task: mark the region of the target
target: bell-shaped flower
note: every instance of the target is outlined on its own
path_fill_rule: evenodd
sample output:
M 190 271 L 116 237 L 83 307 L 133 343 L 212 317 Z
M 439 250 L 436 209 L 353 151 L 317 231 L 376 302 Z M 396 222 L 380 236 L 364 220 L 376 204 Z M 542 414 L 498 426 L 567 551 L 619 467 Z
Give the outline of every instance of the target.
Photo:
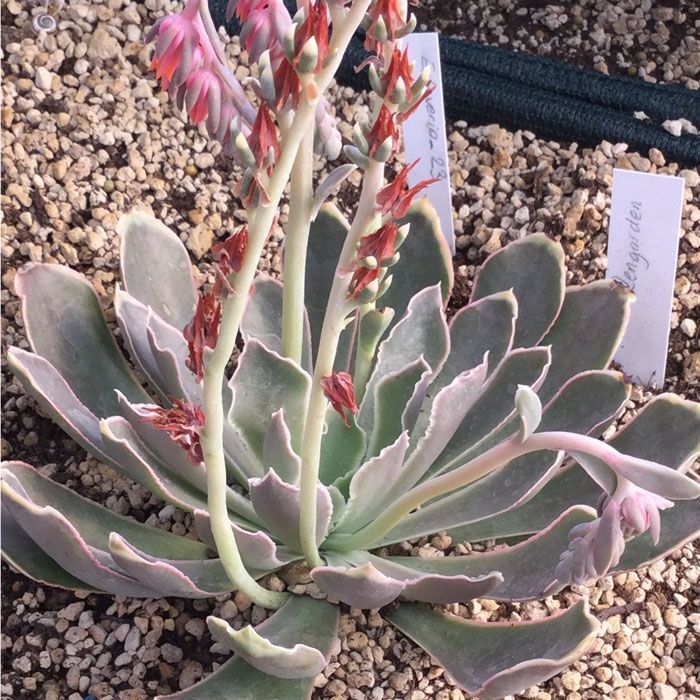
M 203 121 L 209 114 L 212 123 L 218 124 L 220 119 L 222 91 L 219 78 L 209 69 L 202 67 L 192 72 L 186 83 L 185 105 L 193 123 L 197 124 Z
M 156 47 L 153 54 L 150 68 L 155 71 L 165 90 L 173 83 L 177 86 L 185 82 L 191 70 L 204 62 L 210 62 L 214 57 L 214 53 L 199 15 L 200 0 L 189 0 L 182 13 L 160 18 L 149 31 L 146 37 L 147 44 L 157 37 Z
M 648 531 L 654 544 L 658 544 L 660 533 L 660 511 L 673 506 L 673 502 L 638 486 L 623 477 L 618 476 L 616 489 L 612 495 L 603 499 L 600 518 L 577 526 L 569 533 L 570 544 L 568 549 L 562 556 L 556 571 L 557 579 L 563 583 L 582 583 L 604 576 L 610 568 L 618 563 L 623 552 L 626 540 Z

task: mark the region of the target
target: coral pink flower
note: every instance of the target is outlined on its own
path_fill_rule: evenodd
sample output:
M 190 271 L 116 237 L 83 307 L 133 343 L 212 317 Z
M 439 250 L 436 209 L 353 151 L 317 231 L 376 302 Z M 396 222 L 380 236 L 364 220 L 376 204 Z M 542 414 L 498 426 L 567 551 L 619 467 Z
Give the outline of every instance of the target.
M 331 374 L 321 379 L 320 384 L 325 396 L 330 402 L 333 408 L 341 417 L 345 426 L 349 428 L 349 423 L 345 412 L 346 408 L 352 415 L 356 415 L 358 411 L 358 407 L 355 400 L 354 390 L 351 376 L 345 372 L 332 372 Z
M 164 17 L 158 20 L 147 34 L 145 41 L 149 42 L 157 37 L 156 47 L 152 57 L 150 68 L 154 70 L 164 89 L 168 89 L 171 81 L 178 85 L 183 83 L 192 69 L 204 61 L 208 62 L 213 59 L 214 53 L 199 15 L 200 0 L 189 0 L 182 13 Z
M 407 188 L 408 179 L 408 175 L 418 162 L 418 159 L 405 167 L 397 174 L 393 181 L 380 190 L 377 195 L 376 201 L 382 214 L 387 214 L 391 213 L 392 217 L 399 219 L 405 216 L 415 195 L 431 184 L 437 181 L 437 178 L 427 179 L 421 181 L 411 188 Z
M 157 406 L 147 405 L 140 407 L 152 415 L 142 417 L 143 422 L 151 424 L 154 428 L 167 432 L 170 438 L 188 453 L 188 458 L 191 463 L 197 465 L 203 461 L 203 455 L 200 440 L 201 430 L 204 425 L 205 416 L 201 408 L 190 403 L 174 399 L 172 406 L 167 409 Z
M 200 295 L 195 314 L 192 320 L 183 330 L 183 334 L 188 344 L 189 356 L 186 362 L 186 367 L 195 374 L 197 381 L 202 381 L 204 373 L 204 353 L 206 348 L 214 348 L 218 338 L 221 315 L 221 304 L 212 291 Z
M 193 123 L 198 124 L 210 115 L 212 122 L 218 123 L 221 110 L 221 85 L 218 77 L 211 71 L 203 67 L 192 72 L 186 82 L 186 90 L 185 103 Z

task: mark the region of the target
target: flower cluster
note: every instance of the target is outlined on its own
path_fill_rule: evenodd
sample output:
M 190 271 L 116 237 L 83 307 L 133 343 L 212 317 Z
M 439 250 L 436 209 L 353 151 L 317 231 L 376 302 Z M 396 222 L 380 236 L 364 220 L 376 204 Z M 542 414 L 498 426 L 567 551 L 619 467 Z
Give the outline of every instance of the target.
M 229 154 L 233 156 L 231 124 L 234 120 L 253 121 L 254 111 L 246 96 L 242 86 L 221 59 L 215 43 L 219 39 L 208 32 L 202 17 L 202 11 L 207 12 L 205 0 L 188 0 L 183 12 L 158 19 L 147 35 L 146 41 L 157 39 L 151 62 L 151 66 L 164 89 L 168 90 L 180 108 L 186 108 L 194 124 L 206 122 L 207 132 L 222 143 Z
M 569 532 L 570 547 L 563 553 L 555 573 L 559 582 L 582 584 L 603 576 L 618 563 L 625 548 L 625 540 L 649 531 L 652 542 L 658 545 L 661 524 L 659 511 L 673 506 L 673 502 L 638 486 L 618 475 L 618 484 L 614 493 L 603 500 L 599 519 L 580 524 Z

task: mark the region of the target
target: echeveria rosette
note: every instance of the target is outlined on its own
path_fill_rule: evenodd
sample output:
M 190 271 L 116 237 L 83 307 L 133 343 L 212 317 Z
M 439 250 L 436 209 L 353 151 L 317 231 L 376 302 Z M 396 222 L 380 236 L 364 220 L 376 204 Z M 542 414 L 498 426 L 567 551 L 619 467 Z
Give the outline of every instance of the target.
M 657 398 L 606 444 L 596 440 L 622 411 L 630 393 L 621 375 L 607 369 L 628 317 L 629 294 L 607 281 L 565 289 L 562 249 L 542 235 L 531 235 L 492 256 L 478 273 L 473 300 L 447 323 L 444 310 L 452 272 L 434 213 L 421 201 L 406 214 L 411 226 L 384 300 L 398 312 L 382 315 L 376 333 L 381 337 L 361 401 L 348 400 L 354 363 L 336 367 L 342 386 L 328 386 L 344 415 L 328 406 L 317 500 L 317 531 L 324 563 L 310 574 L 329 599 L 361 607 L 393 606 L 386 618 L 437 658 L 466 691 L 495 698 L 536 683 L 563 669 L 586 648 L 598 626 L 583 601 L 562 614 L 533 623 L 476 624 L 426 609 L 424 603 L 442 604 L 482 597 L 498 600 L 532 600 L 582 581 L 651 562 L 694 536 L 700 528 L 696 483 L 683 474 L 699 450 L 700 408 L 668 394 Z M 18 277 L 27 334 L 34 352 L 10 348 L 8 359 L 21 382 L 50 416 L 97 458 L 193 515 L 200 542 L 163 532 L 115 514 L 53 482 L 26 464 L 9 463 L 3 468 L 3 554 L 17 569 L 47 584 L 138 596 L 206 597 L 231 591 L 231 584 L 216 554 L 206 503 L 206 477 L 189 437 L 183 450 L 153 422 L 155 396 L 165 412 L 201 404 L 201 386 L 187 366 L 188 342 L 182 331 L 195 314 L 197 304 L 187 253 L 176 235 L 147 215 L 133 212 L 121 221 L 123 289 L 118 290 L 117 312 L 127 348 L 149 384 L 143 388 L 111 338 L 94 291 L 84 277 L 55 265 L 35 265 Z M 231 527 L 246 567 L 257 579 L 301 559 L 298 538 L 300 443 L 322 307 L 332 271 L 347 224 L 333 206 L 323 205 L 312 227 L 307 270 L 308 319 L 302 366 L 281 356 L 282 290 L 277 281 L 259 276 L 251 292 L 241 332 L 246 345 L 230 383 L 222 387 L 228 409 L 225 442 L 230 487 L 227 496 Z M 176 697 L 195 698 L 237 687 L 237 697 L 259 697 L 260 687 L 289 699 L 308 697 L 313 675 L 327 663 L 337 623 L 337 605 L 294 596 L 266 622 L 241 634 L 212 618 L 211 633 L 236 654 L 214 674 Z M 367 549 L 443 530 L 480 539 L 527 535 L 522 542 L 486 553 L 433 559 L 382 555 Z M 502 449 L 505 463 L 429 500 L 389 527 L 375 528 L 392 504 L 486 463 Z M 347 328 L 346 357 L 355 357 L 370 336 Z M 500 659 L 486 671 L 478 662 L 481 655 Z M 178 424 L 177 436 L 197 434 Z M 154 269 L 169 271 L 152 284 Z M 579 462 L 565 462 L 563 449 Z

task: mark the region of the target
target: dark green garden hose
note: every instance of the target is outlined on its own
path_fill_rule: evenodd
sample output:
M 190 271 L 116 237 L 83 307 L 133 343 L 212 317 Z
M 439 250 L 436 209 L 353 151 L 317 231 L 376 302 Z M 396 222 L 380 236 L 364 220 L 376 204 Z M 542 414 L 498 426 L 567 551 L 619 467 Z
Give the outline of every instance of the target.
M 691 134 L 673 136 L 660 125 L 664 120 L 684 118 L 700 127 L 700 93 L 680 86 L 651 84 L 640 79 L 606 75 L 540 56 L 497 47 L 483 46 L 451 37 L 439 37 L 446 115 L 453 120 L 465 120 L 471 125 L 497 123 L 509 128 L 530 130 L 540 137 L 594 146 L 603 140 L 628 143 L 631 149 L 645 153 L 651 148 L 658 148 L 668 160 L 687 166 L 700 165 L 700 136 Z M 359 89 L 369 88 L 365 72 L 356 73 L 354 69 L 366 56 L 361 37 L 356 37 L 351 43 L 337 77 L 340 83 Z M 225 18 L 225 0 L 214 0 L 211 6 L 215 21 L 222 25 Z M 634 112 L 643 112 L 649 120 L 635 118 Z M 235 33 L 239 29 L 233 23 L 226 28 Z

